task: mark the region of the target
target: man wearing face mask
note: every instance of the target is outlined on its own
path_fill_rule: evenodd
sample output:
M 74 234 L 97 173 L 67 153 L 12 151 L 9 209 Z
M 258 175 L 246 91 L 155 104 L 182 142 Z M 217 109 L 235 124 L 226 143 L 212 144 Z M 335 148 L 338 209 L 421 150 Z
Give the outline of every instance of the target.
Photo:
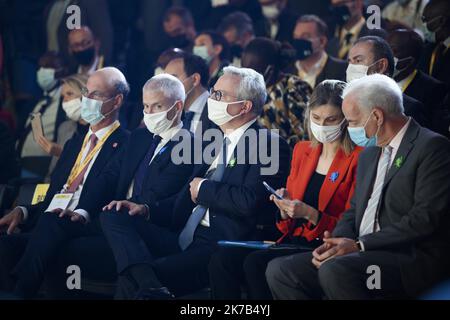
M 183 119 L 183 127 L 198 136 L 205 133 L 204 132 L 209 129 L 218 127 L 208 118 L 207 105 L 207 100 L 209 96 L 209 93 L 207 89 L 208 81 L 208 68 L 204 60 L 198 56 L 189 53 L 185 53 L 179 58 L 173 59 L 166 65 L 165 72 L 174 76 L 182 82 L 186 93 L 186 98 L 184 106 Z
M 297 60 L 295 66 L 297 70 L 288 70 L 292 73 L 298 74 L 301 79 L 305 81 L 313 88 L 318 84 L 327 79 L 332 79 L 345 81 L 345 73 L 347 66 L 346 62 L 328 55 L 325 51 L 328 41 L 328 28 L 324 21 L 314 15 L 304 15 L 298 19 L 293 34 L 294 39 L 293 44 L 297 51 Z
M 43 132 L 45 137 L 50 141 L 55 141 L 60 124 L 65 120 L 65 113 L 61 106 L 62 101 L 61 96 L 61 83 L 60 79 L 64 77 L 66 71 L 61 59 L 58 55 L 52 52 L 47 52 L 39 60 L 39 67 L 36 79 L 43 92 L 43 96 L 32 110 L 32 113 L 40 113 L 41 115 Z M 31 124 L 31 117 L 29 117 L 20 133 L 16 148 L 21 158 L 22 166 L 22 174 L 26 176 L 45 176 L 51 158 L 47 154 L 34 139 Z M 36 172 L 37 168 L 42 168 L 42 172 Z
M 417 68 L 422 52 L 424 43 L 421 37 L 413 30 L 400 29 L 390 32 L 387 41 L 394 52 L 395 67 L 393 77 L 400 87 L 403 93 L 421 102 L 425 105 L 428 118 L 430 122 L 430 128 L 434 131 L 444 135 L 448 135 L 448 129 L 449 123 L 445 123 L 445 114 L 449 112 L 448 106 L 444 106 L 444 100 L 448 91 L 445 84 L 429 76 Z
M 166 11 L 164 15 L 163 22 L 163 29 L 166 36 L 165 41 L 165 48 L 178 48 L 189 51 L 192 46 L 193 41 L 195 37 L 196 33 L 194 22 L 191 13 L 187 8 L 179 6 L 173 6 Z
M 289 149 L 286 143 L 267 130 L 263 130 L 255 123 L 266 98 L 266 91 L 263 77 L 252 69 L 225 67 L 223 76 L 219 78 L 208 100 L 208 116 L 222 131 L 217 131 L 218 147 L 211 161 L 205 161 L 196 168 L 189 183 L 179 193 L 176 200 L 168 203 L 161 203 L 150 208 L 150 221 L 159 209 L 164 216 L 169 216 L 177 225 L 172 228 L 157 228 L 149 224 L 144 231 L 137 231 L 129 222 L 126 214 L 105 213 L 101 217 L 102 226 L 105 234 L 114 251 L 119 274 L 139 286 L 129 291 L 122 298 L 155 299 L 171 298 L 169 291 L 178 296 L 193 292 L 206 286 L 208 282 L 208 272 L 207 267 L 211 254 L 216 251 L 217 240 L 261 239 L 267 235 L 264 226 L 273 224 L 274 206 L 270 204 L 267 192 L 262 183 L 263 179 L 276 188 L 283 184 L 287 176 Z M 268 166 L 261 162 L 260 156 L 256 155 L 258 151 L 273 155 L 278 165 L 272 173 L 261 171 Z M 255 135 L 256 140 L 244 138 L 248 135 Z M 124 291 L 119 279 L 119 290 Z M 265 136 L 263 140 L 259 139 L 261 135 Z M 253 153 L 257 157 L 250 157 Z M 276 140 L 279 144 L 273 144 Z
M 292 31 L 295 26 L 297 16 L 287 9 L 287 0 L 259 0 L 260 6 L 261 4 L 262 13 L 265 19 L 259 20 L 256 23 L 256 29 L 258 29 L 258 23 L 262 22 L 265 34 L 268 38 L 282 42 L 292 42 Z
M 87 26 L 83 26 L 79 29 L 75 29 L 69 32 L 68 37 L 68 41 L 69 51 L 74 58 L 76 62 L 78 68 L 77 73 L 85 74 L 89 76 L 90 75 L 97 70 L 103 68 L 104 62 L 104 57 L 101 55 L 99 55 L 99 49 L 100 45 L 98 40 L 96 40 L 91 30 Z
M 360 38 L 356 41 L 354 46 L 350 49 L 348 61 L 349 63 L 346 73 L 346 78 L 348 83 L 354 80 L 376 73 L 392 76 L 394 72 L 394 56 L 392 50 L 387 42 L 382 38 L 375 36 L 368 36 Z M 403 95 L 403 102 L 406 115 L 413 117 L 418 123 L 424 126 L 429 126 L 430 122 L 424 104 L 404 94 Z
M 209 78 L 210 78 L 207 88 L 214 86 L 221 74 L 223 68 L 229 65 L 230 51 L 228 43 L 224 36 L 214 31 L 203 31 L 196 37 L 193 49 L 193 54 L 199 56 L 205 60 L 209 68 Z
M 244 12 L 237 11 L 226 16 L 221 22 L 218 28 L 219 32 L 223 35 L 228 42 L 230 46 L 231 59 L 231 64 L 236 67 L 241 67 L 241 59 L 242 51 L 246 46 L 255 36 L 252 19 Z
M 450 264 L 448 252 L 450 220 L 448 214 L 450 206 L 450 142 L 446 138 L 420 126 L 412 119 L 403 113 L 402 94 L 395 81 L 383 75 L 373 75 L 357 80 L 348 85 L 344 91 L 343 111 L 348 123 L 349 135 L 357 145 L 368 139 L 376 141 L 376 146 L 367 148 L 360 154 L 357 168 L 356 185 L 350 208 L 345 212 L 331 235 L 324 238 L 324 244 L 312 253 L 302 254 L 296 257 L 294 274 L 299 276 L 292 289 L 297 299 L 321 299 L 324 295 L 329 299 L 361 300 L 403 298 L 415 298 L 426 290 L 447 277 Z M 377 265 L 382 272 L 378 288 L 372 291 L 368 285 L 367 267 Z M 272 288 L 285 288 L 283 277 L 272 277 Z
M 106 170 L 108 163 L 114 160 L 128 140 L 128 133 L 119 126 L 118 113 L 129 88 L 124 76 L 117 68 L 105 68 L 97 71 L 89 78 L 82 100 L 81 117 L 90 124 L 89 131 L 85 134 L 75 134 L 66 144 L 51 177 L 51 182 L 44 201 L 36 205 L 16 208 L 0 220 L 0 227 L 8 226 L 7 234 L 11 235 L 19 225 L 24 223 L 28 230 L 33 227 L 31 234 L 13 235 L 0 238 L 0 253 L 2 257 L 3 269 L 8 275 L 12 268 L 15 279 L 6 289 L 12 289 L 16 297 L 29 299 L 35 296 L 52 263 L 67 243 L 82 237 L 99 235 L 100 231 L 97 217 L 77 208 L 78 204 L 91 195 L 97 187 L 97 178 Z
M 446 0 L 431 0 L 425 8 L 422 19 L 425 24 L 428 31 L 424 34 L 428 43 L 427 43 L 421 69 L 429 75 L 445 83 L 450 89 L 450 6 L 450 2 Z

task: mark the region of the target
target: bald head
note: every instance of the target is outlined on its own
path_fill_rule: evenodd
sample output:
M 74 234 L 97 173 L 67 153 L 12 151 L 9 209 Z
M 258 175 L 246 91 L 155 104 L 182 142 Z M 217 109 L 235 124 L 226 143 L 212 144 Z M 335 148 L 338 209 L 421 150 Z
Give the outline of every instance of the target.
M 106 67 L 96 71 L 89 77 L 87 86 L 89 91 L 97 90 L 103 93 L 106 93 L 111 96 L 117 95 L 121 95 L 125 98 L 129 92 L 129 86 L 123 73 L 118 69 L 114 67 Z

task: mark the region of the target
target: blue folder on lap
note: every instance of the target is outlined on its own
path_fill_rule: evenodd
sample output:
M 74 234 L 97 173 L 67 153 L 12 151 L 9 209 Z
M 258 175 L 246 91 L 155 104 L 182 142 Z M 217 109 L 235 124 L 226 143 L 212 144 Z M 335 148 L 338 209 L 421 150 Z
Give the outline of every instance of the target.
M 228 241 L 222 240 L 217 242 L 219 246 L 228 247 L 240 247 L 252 249 L 267 249 L 274 245 L 276 243 L 275 242 L 255 241 Z

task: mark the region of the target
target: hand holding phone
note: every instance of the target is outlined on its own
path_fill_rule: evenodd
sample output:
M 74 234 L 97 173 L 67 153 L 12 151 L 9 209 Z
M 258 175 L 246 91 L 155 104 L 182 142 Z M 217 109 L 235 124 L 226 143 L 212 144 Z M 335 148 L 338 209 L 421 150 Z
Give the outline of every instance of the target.
M 264 181 L 263 180 L 263 184 L 268 191 L 272 194 L 278 199 L 280 200 L 284 200 L 284 198 L 276 193 L 276 190 L 274 189 L 268 184 Z

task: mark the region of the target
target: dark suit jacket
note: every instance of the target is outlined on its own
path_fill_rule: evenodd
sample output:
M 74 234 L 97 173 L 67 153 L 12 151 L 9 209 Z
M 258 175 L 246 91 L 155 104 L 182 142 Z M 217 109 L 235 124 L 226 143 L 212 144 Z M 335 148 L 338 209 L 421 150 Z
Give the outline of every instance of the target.
M 275 189 L 282 187 L 285 183 L 289 170 L 289 148 L 286 142 L 266 129 L 262 129 L 255 123 L 246 130 L 255 129 L 257 138 L 266 137 L 266 143 L 258 138 L 258 143 L 249 145 L 243 137 L 235 150 L 234 158 L 238 159 L 236 150 L 245 150 L 246 160 L 231 166 L 231 159 L 226 169 L 221 182 L 207 181 L 202 183 L 197 199 L 198 203 L 209 208 L 209 214 L 210 226 L 216 240 L 222 239 L 229 240 L 246 240 L 254 238 L 270 237 L 274 238 L 280 234 L 275 230 L 276 208 L 269 200 L 270 195 L 263 186 L 262 181 L 265 181 Z M 192 202 L 188 183 L 180 193 L 175 202 L 163 202 L 157 203 L 149 210 L 172 212 L 172 221 L 176 231 L 180 231 L 184 226 L 196 204 Z M 261 175 L 261 168 L 268 168 L 271 164 L 265 165 L 258 156 L 259 150 L 264 154 L 273 154 L 278 164 L 278 169 L 274 175 Z M 196 177 L 204 177 L 210 164 L 197 165 L 190 180 Z M 270 142 L 279 142 L 279 148 L 271 150 Z M 257 232 L 257 225 L 261 228 L 263 232 Z M 250 163 L 248 158 L 257 160 Z
M 393 163 L 388 172 L 384 186 L 379 214 L 380 231 L 360 237 L 366 251 L 386 251 L 397 253 L 404 285 L 407 293 L 414 296 L 449 274 L 450 229 L 450 143 L 446 138 L 419 126 L 416 122 L 412 121 L 402 141 Z M 373 187 L 381 148 L 371 147 L 360 153 L 357 171 L 357 179 L 355 193 L 351 201 L 351 208 L 343 214 L 343 218 L 334 229 L 333 236 L 357 239 L 361 222 Z
M 29 217 L 27 224 L 34 224 L 39 214 L 45 210 L 49 205 L 54 195 L 60 192 L 66 182 L 75 163 L 77 156 L 81 149 L 85 135 L 75 133 L 73 137 L 67 141 L 60 157 L 51 176 L 51 182 L 44 201 L 34 206 L 27 206 Z M 81 202 L 90 195 L 96 187 L 96 182 L 101 173 L 105 170 L 106 165 L 114 159 L 118 155 L 120 150 L 125 146 L 129 135 L 127 131 L 119 127 L 116 131 L 112 133 L 103 146 L 92 167 L 87 178 L 84 183 L 80 199 Z
M 428 128 L 430 127 L 430 123 L 427 118 L 426 113 L 425 105 L 421 102 L 405 94 L 403 94 L 403 99 L 404 111 L 406 115 L 410 116 L 416 120 L 420 125 Z
M 278 18 L 278 31 L 274 39 L 281 42 L 287 42 L 291 43 L 293 38 L 293 33 L 296 23 L 298 16 L 289 11 L 285 8 L 280 14 Z M 255 22 L 255 34 L 258 36 L 266 37 L 270 38 L 270 23 L 265 17 L 260 20 Z
M 448 106 L 444 107 L 444 103 L 445 97 L 448 91 L 445 84 L 419 70 L 416 75 L 404 92 L 407 95 L 421 102 L 425 105 L 425 116 L 429 124 L 430 129 L 441 134 L 445 134 L 448 129 L 442 122 L 443 120 L 443 116 L 444 108 L 448 108 Z
M 90 193 L 90 196 L 79 201 L 78 208 L 86 210 L 90 214 L 97 214 L 101 212 L 103 206 L 107 205 L 111 200 L 122 200 L 126 199 L 129 188 L 132 183 L 140 164 L 144 158 L 153 140 L 153 134 L 149 132 L 146 128 L 139 128 L 131 133 L 128 143 L 115 160 L 111 162 L 101 175 L 97 178 L 95 190 Z M 151 163 L 143 184 L 142 193 L 140 196 L 132 197 L 130 201 L 141 204 L 146 204 L 151 206 L 153 203 L 174 197 L 185 184 L 191 175 L 194 167 L 192 163 L 178 165 L 173 162 L 171 156 L 172 150 L 178 141 L 174 139 L 167 143 L 155 157 Z M 167 212 L 159 212 L 155 213 L 151 210 L 151 220 L 160 225 L 165 226 Z M 188 143 L 193 144 L 193 136 L 189 134 L 182 138 L 187 139 Z
M 431 76 L 440 81 L 446 84 L 448 90 L 450 90 L 450 51 L 448 48 L 444 55 L 438 56 L 435 62 Z M 425 47 L 419 67 L 422 71 L 428 75 L 430 75 L 429 73 L 431 61 L 431 57 L 436 47 L 436 43 L 431 43 L 427 42 Z

